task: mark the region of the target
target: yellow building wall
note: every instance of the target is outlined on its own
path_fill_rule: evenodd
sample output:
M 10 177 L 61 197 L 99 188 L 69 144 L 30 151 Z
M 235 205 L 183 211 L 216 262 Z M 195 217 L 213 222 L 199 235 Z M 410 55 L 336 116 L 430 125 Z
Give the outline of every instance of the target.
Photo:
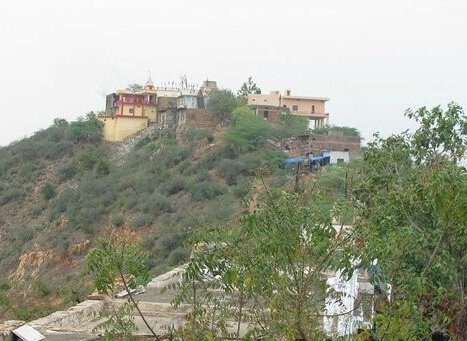
M 157 122 L 157 111 L 155 106 L 145 106 L 144 109 L 144 116 L 147 116 L 148 118 L 151 123 L 156 122 Z
M 141 105 L 129 104 L 123 104 L 123 108 L 122 113 L 123 115 L 136 116 L 144 116 L 143 113 L 143 109 Z M 133 111 L 133 112 L 130 111 L 134 110 Z
M 140 105 L 130 104 L 123 104 L 122 114 L 124 115 L 131 116 L 136 116 L 140 117 L 144 116 L 148 117 L 150 122 L 156 122 L 157 120 L 157 111 L 155 106 L 144 106 Z M 122 115 L 120 111 L 118 111 L 118 115 Z
M 113 117 L 104 117 L 99 119 L 104 123 L 103 132 L 103 138 L 105 141 L 116 142 L 121 141 L 130 136 L 146 128 L 148 123 L 148 117 L 129 117 L 115 116 Z

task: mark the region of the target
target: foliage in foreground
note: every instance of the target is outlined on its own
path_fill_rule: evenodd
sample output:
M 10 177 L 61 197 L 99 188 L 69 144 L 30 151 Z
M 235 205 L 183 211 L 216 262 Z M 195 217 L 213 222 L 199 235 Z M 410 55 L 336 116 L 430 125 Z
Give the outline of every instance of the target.
M 326 184 L 322 189 L 298 194 L 272 194 L 252 212 L 228 229 L 216 228 L 195 243 L 195 252 L 185 274 L 179 302 L 190 302 L 194 308 L 189 323 L 182 331 L 187 335 L 205 338 L 238 337 L 240 324 L 248 325 L 247 337 L 300 338 L 305 340 L 316 339 L 320 334 L 318 319 L 324 286 L 319 274 L 328 269 L 342 269 L 349 274 L 356 269 L 351 259 L 361 261 L 357 266 L 369 269 L 370 278 L 375 288 L 377 304 L 373 327 L 362 334 L 373 340 L 416 340 L 437 337 L 453 340 L 466 340 L 466 310 L 467 226 L 467 172 L 458 162 L 464 158 L 467 147 L 467 119 L 462 109 L 454 104 L 449 104 L 447 110 L 423 108 L 406 114 L 422 124 L 412 135 L 407 132 L 384 139 L 378 137 L 369 145 L 362 162 L 352 167 L 350 173 L 332 172 L 323 178 Z M 341 221 L 353 220 L 352 233 L 337 237 L 331 226 L 331 221 L 336 212 Z M 334 176 L 346 177 L 344 193 Z M 227 328 L 227 321 L 234 321 L 238 329 Z M 332 197 L 325 200 L 319 195 L 325 193 Z
M 377 340 L 390 339 L 428 339 L 434 333 L 448 335 L 451 340 L 465 340 L 467 336 L 467 280 L 466 276 L 467 262 L 466 254 L 467 246 L 467 172 L 457 162 L 466 156 L 467 140 L 467 117 L 458 105 L 449 104 L 447 110 L 437 107 L 430 110 L 422 108 L 414 112 L 410 111 L 406 114 L 420 122 L 420 128 L 413 134 L 404 133 L 383 139 L 378 137 L 375 141 L 369 144 L 364 159 L 357 188 L 353 191 L 361 220 L 361 227 L 357 231 L 357 237 L 361 244 L 361 250 L 358 254 L 363 263 L 368 265 L 376 259 L 381 270 L 378 275 L 378 282 L 391 283 L 391 299 L 387 307 L 376 315 L 374 336 Z
M 180 331 L 184 336 L 189 335 L 204 339 L 239 338 L 244 332 L 246 339 L 290 339 L 313 340 L 324 337 L 321 327 L 322 314 L 325 296 L 330 294 L 326 289 L 326 277 L 322 274 L 328 270 L 342 268 L 345 262 L 350 236 L 343 230 L 339 236 L 333 226 L 333 219 L 340 220 L 339 210 L 334 209 L 329 196 L 324 192 L 307 188 L 310 192 L 292 193 L 285 191 L 268 191 L 265 199 L 256 206 L 255 211 L 246 215 L 237 223 L 227 229 L 215 228 L 204 232 L 199 240 L 195 240 L 192 258 L 184 274 L 180 293 L 174 304 L 187 303 L 193 305 L 187 326 Z
M 95 278 L 95 286 L 100 292 L 109 293 L 115 288 L 117 281 L 120 282 L 129 297 L 131 304 L 125 304 L 111 311 L 109 318 L 104 322 L 100 324 L 97 328 L 104 331 L 105 338 L 111 340 L 117 337 L 127 337 L 132 335 L 136 328 L 131 315 L 133 310 L 136 309 L 146 326 L 156 339 L 159 339 L 147 321 L 139 308 L 138 304 L 135 300 L 131 291 L 139 285 L 145 285 L 149 280 L 149 270 L 147 264 L 147 254 L 141 251 L 129 233 L 121 235 L 114 234 L 108 241 L 102 238 L 98 238 L 97 246 L 90 251 L 86 258 L 87 271 L 94 274 Z

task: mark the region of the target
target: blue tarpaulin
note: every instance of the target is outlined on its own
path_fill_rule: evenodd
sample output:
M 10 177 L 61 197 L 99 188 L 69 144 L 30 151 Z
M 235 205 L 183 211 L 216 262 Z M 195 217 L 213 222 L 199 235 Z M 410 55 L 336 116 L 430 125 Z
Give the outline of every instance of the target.
M 287 165 L 295 165 L 295 164 L 304 162 L 306 158 L 304 156 L 300 156 L 298 157 L 288 158 L 284 160 L 284 164 Z

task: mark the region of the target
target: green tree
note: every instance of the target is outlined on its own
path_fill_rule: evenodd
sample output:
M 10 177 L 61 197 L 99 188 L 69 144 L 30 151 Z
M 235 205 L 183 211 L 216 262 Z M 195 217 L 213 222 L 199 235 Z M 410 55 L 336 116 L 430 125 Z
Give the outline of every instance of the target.
M 286 113 L 286 114 L 281 115 L 281 119 L 278 125 L 275 127 L 274 136 L 281 139 L 292 137 L 305 133 L 308 127 L 308 123 L 307 119 L 300 117 L 294 116 Z
M 352 236 L 344 232 L 338 236 L 332 222 L 338 215 L 332 216 L 339 210 L 330 210 L 333 206 L 325 194 L 319 191 L 310 190 L 306 192 L 296 193 L 268 191 L 267 198 L 255 206 L 255 211 L 242 217 L 237 224 L 228 228 L 216 228 L 203 232 L 201 238 L 194 240 L 195 245 L 191 260 L 184 274 L 180 294 L 174 303 L 188 302 L 193 307 L 187 327 L 193 335 L 201 335 L 216 338 L 228 337 L 237 339 L 241 337 L 241 326 L 246 329 L 245 339 L 290 339 L 313 340 L 325 338 L 321 329 L 322 311 L 326 294 L 325 278 L 321 274 L 326 271 L 344 266 L 348 243 L 352 242 Z M 235 321 L 235 327 L 233 332 L 226 328 L 227 321 Z
M 265 121 L 257 117 L 251 109 L 245 106 L 234 109 L 232 124 L 224 135 L 224 142 L 234 150 L 237 155 L 243 152 L 254 150 L 260 146 L 267 138 L 272 135 L 273 129 L 271 125 Z
M 320 135 L 326 135 L 334 133 L 332 132 L 337 132 L 342 134 L 345 136 L 349 136 L 360 137 L 360 133 L 357 129 L 353 127 L 341 126 L 323 126 L 325 127 L 317 128 L 312 130 L 312 133 Z
M 240 89 L 238 90 L 237 95 L 242 97 L 246 97 L 250 94 L 261 94 L 261 90 L 252 79 L 252 77 L 250 76 L 247 81 L 243 83 Z
M 376 287 L 384 291 L 384 283 L 391 283 L 391 299 L 375 318 L 376 331 L 374 336 L 377 340 L 390 339 L 429 339 L 433 333 L 448 335 L 451 340 L 466 340 L 467 320 L 466 252 L 467 248 L 467 174 L 465 168 L 458 165 L 457 161 L 465 157 L 466 143 L 466 117 L 461 108 L 454 104 L 449 104 L 445 112 L 440 106 L 429 110 L 422 108 L 414 112 L 408 110 L 407 115 L 416 119 L 422 125 L 412 134 L 404 133 L 383 139 L 379 137 L 368 145 L 360 175 L 359 185 L 354 189 L 355 204 L 359 211 L 358 215 L 362 220 L 361 226 L 355 233 L 361 247 L 358 256 L 366 266 L 370 266 L 376 258 L 380 271 L 374 281 Z
M 134 93 L 138 92 L 142 92 L 140 91 L 144 90 L 144 86 L 138 83 L 132 83 L 127 86 L 126 90 Z
M 67 135 L 68 139 L 76 143 L 97 143 L 101 141 L 102 137 L 102 128 L 104 124 L 99 120 L 93 112 L 89 112 L 85 118 L 81 117 L 76 121 L 69 124 L 68 131 Z
M 147 254 L 141 251 L 136 244 L 130 242 L 124 237 L 108 239 L 99 238 L 97 241 L 97 246 L 90 251 L 86 258 L 86 263 L 87 271 L 95 275 L 95 286 L 100 292 L 109 293 L 115 288 L 117 280 L 121 282 L 132 304 L 153 336 L 158 340 L 160 339 L 146 320 L 132 294 L 131 289 L 137 286 L 146 284 L 149 280 L 149 272 L 147 264 Z M 123 330 L 127 333 L 131 327 L 126 320 Z M 114 317 L 118 322 L 122 319 Z M 117 331 L 121 326 L 119 324 Z
M 216 89 L 209 94 L 209 98 L 207 108 L 211 113 L 217 117 L 225 120 L 230 118 L 234 110 L 237 106 L 237 99 L 233 93 L 229 90 L 225 89 L 220 90 Z

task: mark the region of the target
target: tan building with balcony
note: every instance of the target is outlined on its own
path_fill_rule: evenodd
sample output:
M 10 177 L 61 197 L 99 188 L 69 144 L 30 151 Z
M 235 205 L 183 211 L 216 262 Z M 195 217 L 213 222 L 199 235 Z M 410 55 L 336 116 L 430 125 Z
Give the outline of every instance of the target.
M 291 94 L 291 90 L 286 90 L 282 95 L 279 91 L 272 91 L 268 94 L 249 94 L 247 100 L 247 105 L 255 111 L 256 115 L 262 117 L 267 120 L 273 122 L 279 122 L 281 113 L 287 112 L 293 115 L 307 118 L 309 121 L 309 126 L 311 129 L 323 127 L 328 124 L 329 115 L 325 110 L 325 104 L 330 98 L 318 97 L 312 97 L 296 96 Z

